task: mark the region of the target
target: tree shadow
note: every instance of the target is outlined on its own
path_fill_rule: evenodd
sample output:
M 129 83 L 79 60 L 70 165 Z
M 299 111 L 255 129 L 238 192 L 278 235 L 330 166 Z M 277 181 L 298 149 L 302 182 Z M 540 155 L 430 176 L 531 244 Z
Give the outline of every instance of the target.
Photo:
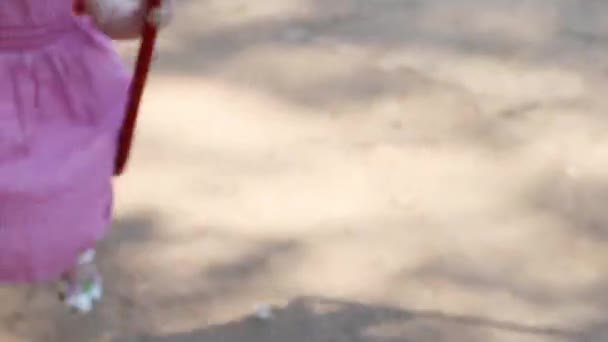
M 530 192 L 526 200 L 531 206 L 532 210 L 551 215 L 563 222 L 571 229 L 572 234 L 590 241 L 599 242 L 608 240 L 608 214 L 605 207 L 608 202 L 608 183 L 602 178 L 571 174 L 567 172 L 548 172 Z
M 574 268 L 570 279 L 562 281 L 566 283 L 571 283 L 577 285 L 566 285 L 544 280 L 541 276 L 527 275 L 529 268 L 517 269 L 514 265 L 506 268 L 504 263 L 490 263 L 480 262 L 473 264 L 456 255 L 449 255 L 444 258 L 452 261 L 436 260 L 420 266 L 415 272 L 408 274 L 408 277 L 433 284 L 447 284 L 455 293 L 462 292 L 485 298 L 491 302 L 492 298 L 509 297 L 508 304 L 524 305 L 531 310 L 536 310 L 537 322 L 550 321 L 560 316 L 559 312 L 581 312 L 570 319 L 558 318 L 559 324 L 555 325 L 538 323 L 527 328 L 515 327 L 515 331 L 537 331 L 547 335 L 549 341 L 596 342 L 605 341 L 608 336 L 608 322 L 605 318 L 605 314 L 608 310 L 608 297 L 605 293 L 608 286 L 608 279 L 602 274 L 604 270 L 596 270 L 599 274 L 595 280 L 587 281 L 579 278 L 580 269 Z M 494 313 L 500 316 L 500 309 Z M 600 265 L 590 265 L 591 269 Z M 531 320 L 522 318 L 526 323 Z M 530 263 L 537 263 L 533 259 Z
M 297 51 L 307 47 L 316 47 L 334 52 L 336 58 L 340 57 L 340 47 L 345 45 L 367 49 L 382 49 L 381 54 L 405 48 L 421 49 L 430 47 L 457 56 L 486 56 L 499 58 L 507 62 L 516 57 L 529 64 L 550 65 L 567 65 L 580 71 L 600 67 L 599 63 L 590 64 L 580 59 L 582 51 L 573 43 L 587 44 L 584 53 L 604 51 L 607 47 L 601 38 L 608 35 L 608 28 L 596 14 L 605 11 L 608 5 L 600 1 L 575 2 L 563 0 L 549 2 L 541 0 L 512 2 L 506 1 L 460 1 L 454 2 L 436 1 L 383 1 L 372 5 L 359 1 L 342 1 L 333 12 L 324 2 L 310 0 L 306 3 L 311 9 L 307 15 L 282 17 L 278 15 L 252 20 L 218 29 L 207 29 L 198 19 L 196 12 L 204 13 L 210 10 L 204 1 L 190 11 L 174 30 L 167 32 L 167 40 L 180 41 L 180 49 L 164 48 L 157 65 L 157 73 L 193 75 L 213 75 L 225 64 L 249 50 L 271 45 Z M 536 21 L 537 28 L 547 31 L 539 40 L 529 41 L 525 33 L 517 32 L 512 23 L 486 23 L 496 15 L 499 22 L 511 19 L 519 14 Z M 327 79 L 328 84 L 354 85 L 369 81 L 370 77 L 357 71 L 341 79 Z M 295 30 L 302 33 L 293 37 L 289 33 Z M 309 64 L 299 65 L 305 67 L 318 62 L 310 59 Z M 282 94 L 300 96 L 299 92 Z M 534 52 L 521 55 L 519 51 Z M 568 36 L 567 32 L 580 32 Z M 285 88 L 274 91 L 289 91 Z
M 409 273 L 406 277 L 438 286 L 447 286 L 455 293 L 465 293 L 489 301 L 497 300 L 508 305 L 522 305 L 536 312 L 536 324 L 524 325 L 490 319 L 470 318 L 455 318 L 456 321 L 475 322 L 479 325 L 521 333 L 520 338 L 513 338 L 514 341 L 527 341 L 523 338 L 527 334 L 544 335 L 546 341 L 568 341 L 577 342 L 604 341 L 608 336 L 608 323 L 604 317 L 605 313 L 608 309 L 608 302 L 605 291 L 608 286 L 608 280 L 602 275 L 596 281 L 586 282 L 580 279 L 571 279 L 577 286 L 558 285 L 544 280 L 540 277 L 526 275 L 528 269 L 516 269 L 514 265 L 510 268 L 499 262 L 495 263 L 479 262 L 473 264 L 456 255 L 447 255 L 442 259 L 429 262 L 420 266 L 415 272 Z M 562 313 L 571 310 L 589 310 L 586 314 L 581 313 L 574 319 L 558 319 L 558 324 L 539 322 L 551 322 Z M 501 309 L 492 311 L 492 316 L 501 315 Z M 529 318 L 521 318 L 525 322 L 530 322 Z M 505 297 L 510 299 L 504 303 Z
M 404 270 L 393 279 L 394 283 L 416 281 L 438 291 L 449 291 L 454 295 L 460 294 L 466 298 L 473 298 L 489 302 L 505 303 L 505 307 L 491 312 L 500 315 L 501 310 L 510 311 L 507 307 L 524 308 L 526 312 L 534 312 L 537 322 L 561 322 L 546 328 L 564 333 L 546 339 L 578 342 L 605 341 L 608 337 L 608 322 L 605 317 L 608 307 L 608 278 L 605 267 L 608 256 L 605 245 L 608 234 L 605 227 L 608 223 L 605 206 L 608 195 L 608 190 L 604 177 L 586 175 L 584 171 L 564 171 L 560 169 L 551 168 L 537 175 L 519 200 L 517 214 L 526 217 L 526 220 L 507 220 L 506 224 L 488 220 L 487 229 L 504 232 L 504 239 L 488 241 L 488 246 L 449 245 L 437 255 L 411 269 Z M 530 223 L 530 219 L 539 221 L 528 226 L 521 227 Z M 514 241 L 510 237 L 511 233 L 518 237 Z
M 465 342 L 487 341 L 492 336 L 501 335 L 525 342 L 529 337 L 540 337 L 549 338 L 555 341 L 573 341 L 580 336 L 577 332 L 551 327 L 534 326 L 509 322 L 505 322 L 471 316 L 446 314 L 438 311 L 410 310 L 339 300 L 315 297 L 303 297 L 294 300 L 283 307 L 274 308 L 272 320 L 261 320 L 253 315 L 230 323 L 212 326 L 195 331 L 157 336 L 135 336 L 116 339 L 115 342 L 137 341 L 142 342 L 192 342 L 196 341 L 223 342 L 258 341 L 278 342 L 283 341 L 316 341 L 320 342 L 341 341 L 348 342 L 359 341 L 364 342 L 404 342 L 408 341 Z
M 489 55 L 499 57 L 514 57 L 518 50 L 533 49 L 537 54 L 521 56 L 532 63 L 553 64 L 578 55 L 580 51 L 569 49 L 573 42 L 585 43 L 598 50 L 606 49 L 602 39 L 608 34 L 608 28 L 598 13 L 602 13 L 608 5 L 601 1 L 591 0 L 583 3 L 564 0 L 550 1 L 539 0 L 527 1 L 481 1 L 475 0 L 448 2 L 444 0 L 422 1 L 383 1 L 370 4 L 363 1 L 343 1 L 329 9 L 324 1 L 304 1 L 309 9 L 305 15 L 276 15 L 253 20 L 244 20 L 242 24 L 230 25 L 220 29 L 208 28 L 201 24 L 200 15 L 210 12 L 209 2 L 199 2 L 196 7 L 190 8 L 175 28 L 167 33 L 167 39 L 179 40 L 181 49 L 165 48 L 158 66 L 160 72 L 205 73 L 249 49 L 270 44 L 276 44 L 296 48 L 317 43 L 319 36 L 332 47 L 345 42 L 356 46 L 395 49 L 409 46 L 416 47 L 430 46 L 452 51 L 462 55 Z M 518 32 L 508 23 L 497 22 L 493 25 L 485 20 L 498 15 L 499 22 L 517 15 L 525 15 L 524 19 L 548 19 L 535 22 L 537 28 L 547 31 L 542 39 L 530 42 L 525 34 Z M 303 31 L 298 35 L 289 35 L 294 28 Z M 594 66 L 581 63 L 577 67 L 590 68 Z
M 491 150 L 505 151 L 524 146 L 547 135 L 548 123 L 572 113 L 589 126 L 606 123 L 603 104 L 590 104 L 590 98 L 602 98 L 596 90 L 604 87 L 605 64 L 601 58 L 608 50 L 603 38 L 608 36 L 608 29 L 597 15 L 608 9 L 606 3 L 594 0 L 585 2 L 532 0 L 514 2 L 501 0 L 419 1 L 341 1 L 331 6 L 316 0 L 302 1 L 308 11 L 304 14 L 283 13 L 216 27 L 205 25 L 205 16 L 213 15 L 213 2 L 185 2 L 188 12 L 165 36 L 154 71 L 159 76 L 182 76 L 213 80 L 244 91 L 268 95 L 321 116 L 375 117 L 392 123 L 383 135 L 397 141 L 473 145 Z M 230 16 L 231 12 L 217 12 L 218 16 Z M 244 5 L 244 11 L 254 5 Z

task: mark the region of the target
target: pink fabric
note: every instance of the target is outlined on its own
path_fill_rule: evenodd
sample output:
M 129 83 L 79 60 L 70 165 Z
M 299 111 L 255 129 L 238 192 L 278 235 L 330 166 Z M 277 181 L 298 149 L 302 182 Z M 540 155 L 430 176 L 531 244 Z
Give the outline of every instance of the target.
M 111 219 L 113 163 L 116 151 L 117 137 L 122 122 L 129 81 L 129 76 L 107 38 L 100 33 L 85 19 L 75 17 L 72 13 L 72 0 L 0 0 L 0 283 L 14 283 L 50 280 L 71 267 L 82 251 L 93 246 L 105 233 Z

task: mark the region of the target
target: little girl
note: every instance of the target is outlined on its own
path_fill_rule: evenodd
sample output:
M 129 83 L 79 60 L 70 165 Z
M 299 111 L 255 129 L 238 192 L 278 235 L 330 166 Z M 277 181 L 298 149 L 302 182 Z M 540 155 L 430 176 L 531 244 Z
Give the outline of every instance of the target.
M 129 75 L 111 46 L 111 39 L 138 38 L 145 19 L 162 26 L 170 19 L 171 0 L 165 0 L 161 10 L 153 19 L 144 17 L 144 0 L 84 0 L 84 15 L 75 15 L 73 11 L 74 0 L 0 0 L 0 284 L 19 284 L 61 279 L 63 284 L 62 297 L 69 306 L 80 311 L 89 311 L 102 294 L 101 280 L 94 266 L 95 245 L 105 234 L 111 222 L 112 210 L 112 181 L 118 134 L 122 125 L 129 84 Z

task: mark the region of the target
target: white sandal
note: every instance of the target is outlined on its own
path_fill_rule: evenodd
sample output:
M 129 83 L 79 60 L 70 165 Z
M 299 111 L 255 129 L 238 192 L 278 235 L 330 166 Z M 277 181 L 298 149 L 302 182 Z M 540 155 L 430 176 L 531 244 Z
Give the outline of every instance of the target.
M 90 312 L 94 307 L 97 302 L 101 301 L 103 294 L 103 287 L 101 277 L 94 267 L 95 251 L 91 249 L 82 254 L 78 260 L 75 272 L 79 273 L 78 267 L 91 267 L 87 272 L 86 279 L 80 279 L 80 275 L 64 277 L 61 282 L 60 298 L 70 309 L 83 314 Z

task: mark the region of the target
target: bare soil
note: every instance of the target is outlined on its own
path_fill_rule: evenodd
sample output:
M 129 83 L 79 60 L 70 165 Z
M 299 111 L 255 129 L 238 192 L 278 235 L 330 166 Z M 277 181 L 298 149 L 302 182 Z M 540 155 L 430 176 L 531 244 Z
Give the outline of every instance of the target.
M 144 108 L 135 155 L 128 175 L 117 181 L 116 229 L 100 249 L 107 282 L 107 299 L 93 315 L 82 317 L 67 314 L 48 286 L 0 289 L 1 342 L 196 342 L 550 342 L 608 341 L 608 251 L 605 244 L 608 239 L 608 138 L 607 133 L 608 2 L 600 0 L 259 0 L 181 0 L 177 23 L 164 34 Z M 252 317 L 256 304 L 267 303 L 275 307 L 274 318 L 263 322 Z M 133 45 L 120 46 L 129 59 Z

